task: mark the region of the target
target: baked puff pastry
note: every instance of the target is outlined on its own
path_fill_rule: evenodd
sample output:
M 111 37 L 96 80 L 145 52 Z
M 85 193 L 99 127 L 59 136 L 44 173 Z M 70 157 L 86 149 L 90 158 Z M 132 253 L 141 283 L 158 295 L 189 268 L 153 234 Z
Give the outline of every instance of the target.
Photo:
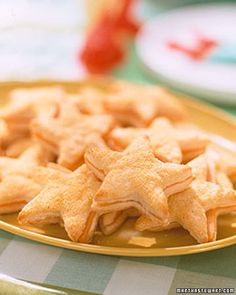
M 180 147 L 175 137 L 174 129 L 168 119 L 164 118 L 159 118 L 154 120 L 150 127 L 146 129 L 132 128 L 117 128 L 113 129 L 109 137 L 108 142 L 113 147 L 117 149 L 122 150 L 128 146 L 137 136 L 143 135 L 147 135 L 150 139 L 153 151 L 156 157 L 164 162 L 182 163 L 182 155 Z
M 119 229 L 127 219 L 132 218 L 138 217 L 140 214 L 137 209 L 133 208 L 130 208 L 125 210 L 113 212 L 102 215 L 99 219 L 99 227 L 103 233 L 103 234 L 108 235 L 112 234 L 113 233 Z
M 126 82 L 120 82 L 113 83 L 113 91 L 108 94 L 105 100 L 105 108 L 107 112 L 112 114 L 116 119 L 126 126 L 129 125 L 137 127 L 145 127 L 149 125 L 155 117 L 159 117 L 164 116 L 173 121 L 178 121 L 186 119 L 186 113 L 183 107 L 175 97 L 175 96 L 163 88 L 155 86 L 151 86 L 137 85 Z
M 233 183 L 236 181 L 236 152 L 214 143 L 213 143 L 208 147 L 207 152 L 212 156 L 210 157 L 215 159 L 214 160 L 218 169 L 226 173 L 227 175 Z
M 6 151 L 7 148 L 14 143 L 19 140 L 25 139 L 27 138 L 28 140 L 30 135 L 28 131 L 21 132 L 17 132 L 14 130 L 10 129 L 6 122 L 4 120 L 0 119 L 0 151 L 1 155 L 4 155 Z
M 80 112 L 84 114 L 88 114 L 92 115 L 96 114 L 102 114 L 106 112 L 105 110 L 104 103 L 106 95 L 105 93 L 95 88 L 89 87 L 91 88 L 85 88 L 80 90 L 79 93 L 74 94 L 69 96 L 69 100 L 77 105 Z
M 206 133 L 196 128 L 187 128 L 183 126 L 175 128 L 168 119 L 164 118 L 159 118 L 154 120 L 152 124 L 147 128 L 117 128 L 113 129 L 109 135 L 108 142 L 111 147 L 117 150 L 122 150 L 128 146 L 137 136 L 144 135 L 146 134 L 150 138 L 153 150 L 157 158 L 164 162 L 168 162 L 179 163 L 183 162 L 185 163 L 203 153 L 206 149 L 210 141 Z
M 0 109 L 0 118 L 5 120 L 10 129 L 14 130 L 16 132 L 25 132 L 29 131 L 29 124 L 32 119 L 36 117 L 43 117 L 50 116 L 55 114 L 57 110 L 57 103 L 62 101 L 66 96 L 66 94 L 62 87 L 58 86 L 51 86 L 47 87 L 42 87 L 29 89 L 27 88 L 21 88 L 13 90 L 10 95 L 8 102 L 5 106 Z
M 167 202 L 167 196 L 186 189 L 193 179 L 190 167 L 183 165 L 168 163 L 164 163 L 156 159 L 152 151 L 149 139 L 146 137 L 139 137 L 133 141 L 129 147 L 124 152 L 120 153 L 115 152 L 114 157 L 112 151 L 106 154 L 106 151 L 100 149 L 95 146 L 91 147 L 85 154 L 85 161 L 89 168 L 99 177 L 105 176 L 103 182 L 94 199 L 93 207 L 95 211 L 102 213 L 108 213 L 112 211 L 121 211 L 133 207 L 142 213 L 149 215 L 154 218 L 165 220 L 168 218 L 169 212 Z
M 73 172 L 68 172 L 58 169 L 54 169 L 52 177 L 48 182 L 44 189 L 29 203 L 24 208 L 20 213 L 17 220 L 22 224 L 29 224 L 36 225 L 62 223 L 63 224 L 68 235 L 72 241 L 89 242 L 92 238 L 97 224 L 98 214 L 92 210 L 91 206 L 95 195 L 101 184 L 99 180 L 88 169 L 85 164 Z
M 40 118 L 32 122 L 32 131 L 35 137 L 47 148 L 55 153 L 58 157 L 57 163 L 71 170 L 73 170 L 80 166 L 83 162 L 84 153 L 88 145 L 97 140 L 101 136 L 105 136 L 111 129 L 113 127 L 114 121 L 112 117 L 108 115 L 84 115 L 79 112 L 75 104 L 69 102 L 61 105 L 57 116 L 52 118 Z
M 186 120 L 186 111 L 175 95 L 161 87 L 137 85 L 128 82 L 94 79 L 83 82 L 67 91 L 67 87 L 54 86 L 29 88 L 19 88 L 10 92 L 8 102 L 0 109 L 0 214 L 13 213 L 21 210 L 18 219 L 20 223 L 38 226 L 45 224 L 58 224 L 63 225 L 71 241 L 87 243 L 91 242 L 97 229 L 107 236 L 118 230 L 126 220 L 133 218 L 137 231 L 161 231 L 182 227 L 188 231 L 197 242 L 202 243 L 214 241 L 217 237 L 217 219 L 219 215 L 236 211 L 236 194 L 233 188 L 233 183 L 236 179 L 236 144 L 221 137 L 204 131 Z M 128 242 L 150 247 L 155 243 L 155 237 L 145 244 L 146 237 L 141 234 Z
M 0 214 L 4 214 L 17 212 L 21 209 L 31 200 L 38 194 L 48 180 L 44 176 L 39 177 L 38 171 L 39 165 L 45 165 L 47 161 L 45 158 L 45 152 L 38 146 L 33 146 L 25 151 L 19 158 L 13 159 L 6 157 L 0 157 L 0 173 L 1 177 L 0 188 Z
M 180 146 L 182 152 L 183 158 L 183 163 L 186 163 L 190 161 L 205 152 L 208 146 L 211 142 L 211 140 L 208 133 L 203 130 L 192 124 L 182 123 L 178 123 L 180 124 L 175 125 L 175 129 L 176 139 Z
M 197 190 L 199 184 L 199 190 L 204 183 L 206 192 L 207 190 L 206 185 L 209 184 L 209 192 L 211 192 L 211 186 L 210 182 L 214 183 L 219 185 L 219 190 L 228 189 L 229 191 L 233 191 L 233 186 L 231 182 L 225 173 L 217 169 L 216 164 L 209 153 L 204 154 L 199 156 L 186 165 L 191 166 L 193 175 L 197 182 L 194 181 L 191 187 Z M 142 216 L 137 220 L 136 225 L 136 229 L 140 231 L 145 231 L 143 230 L 152 231 L 160 231 L 174 228 L 180 226 L 173 215 L 174 205 L 172 207 L 172 211 L 170 211 L 170 217 L 168 221 L 164 223 L 157 220 L 154 220 L 147 216 Z M 211 212 L 216 212 L 214 216 L 216 225 L 216 219 L 218 215 L 226 213 L 228 209 L 226 205 L 226 208 L 213 211 L 209 211 L 213 220 L 213 213 Z M 192 188 L 190 191 L 192 195 L 194 190 Z M 173 200 L 172 203 L 175 204 L 176 200 Z M 216 236 L 216 231 L 214 234 L 214 239 Z M 195 202 L 193 197 L 192 202 Z M 186 196 L 188 194 L 182 193 Z M 200 196 L 201 201 L 202 196 Z M 232 207 L 229 211 L 231 211 Z
M 212 182 L 224 187 L 233 188 L 233 184 L 230 180 L 230 179 L 224 171 L 220 170 L 220 168 L 214 155 L 211 154 L 211 150 L 208 150 L 207 152 L 199 156 L 187 164 L 188 165 L 192 168 L 193 175 L 198 179 L 200 180 Z
M 5 156 L 10 157 L 16 158 L 20 156 L 22 153 L 33 145 L 35 144 L 31 137 L 23 137 L 18 139 L 17 139 L 12 142 L 5 148 Z
M 169 206 L 171 214 L 174 220 L 182 226 L 200 243 L 215 241 L 217 236 L 217 217 L 222 214 L 236 211 L 236 193 L 234 190 L 222 187 L 213 183 L 195 180 L 192 184 L 190 188 L 181 193 L 173 195 L 169 198 Z

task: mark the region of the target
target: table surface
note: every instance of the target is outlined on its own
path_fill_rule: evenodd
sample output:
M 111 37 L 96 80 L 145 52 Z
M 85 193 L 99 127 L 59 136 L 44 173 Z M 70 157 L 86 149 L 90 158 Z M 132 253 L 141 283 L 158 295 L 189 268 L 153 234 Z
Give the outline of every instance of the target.
M 236 250 L 236 246 L 233 246 L 211 252 L 186 256 L 151 258 L 133 258 L 123 257 L 123 258 L 76 252 L 46 245 L 34 242 L 11 234 L 0 230 L 0 272 L 4 273 L 13 277 L 38 283 L 58 286 L 66 288 L 72 288 L 79 291 L 72 294 L 84 294 L 83 290 L 92 294 L 123 295 L 159 294 L 157 295 L 176 294 L 176 288 L 188 288 L 219 287 L 236 288 L 236 265 L 235 260 Z M 155 82 L 146 75 L 138 61 L 136 54 L 132 45 L 130 45 L 129 56 L 126 64 L 112 74 L 116 77 L 146 83 Z M 148 15 L 154 10 L 144 5 L 141 10 Z M 224 109 L 236 115 L 236 108 L 221 106 Z M 159 9 L 156 8 L 155 14 Z

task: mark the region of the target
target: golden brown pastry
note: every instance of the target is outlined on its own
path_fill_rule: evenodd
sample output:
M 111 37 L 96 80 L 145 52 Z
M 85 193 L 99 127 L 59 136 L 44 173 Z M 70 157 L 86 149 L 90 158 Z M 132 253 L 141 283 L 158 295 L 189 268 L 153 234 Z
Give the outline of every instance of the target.
M 212 155 L 210 150 L 207 151 L 207 152 L 199 156 L 187 164 L 188 165 L 192 168 L 193 175 L 198 179 L 200 180 L 212 182 L 224 187 L 233 188 L 233 185 L 229 178 L 224 171 L 221 171 L 214 156 L 215 155 Z
M 169 120 L 165 118 L 158 118 L 153 121 L 149 128 L 116 128 L 112 130 L 109 136 L 108 142 L 111 147 L 117 150 L 122 150 L 128 146 L 136 137 L 144 134 L 149 136 L 156 157 L 165 162 L 170 162 L 179 163 L 183 162 L 185 163 L 199 155 L 203 153 L 210 141 L 206 133 L 202 131 L 195 128 L 187 128 L 182 126 L 177 128 L 174 128 Z
M 103 234 L 110 234 L 117 230 L 128 218 L 135 218 L 136 230 L 161 231 L 183 226 L 199 243 L 214 241 L 217 236 L 217 219 L 219 215 L 236 211 L 236 193 L 231 182 L 236 180 L 236 145 L 228 141 L 225 148 L 221 146 L 222 138 L 206 132 L 186 121 L 186 111 L 173 94 L 160 87 L 137 85 L 127 82 L 91 83 L 87 81 L 72 94 L 59 86 L 40 87 L 29 89 L 17 89 L 10 92 L 9 101 L 0 111 L 0 214 L 10 213 L 22 210 L 19 216 L 19 223 L 39 226 L 45 224 L 58 224 L 63 225 L 70 239 L 76 242 L 91 242 L 98 224 Z M 144 243 L 144 237 L 139 236 L 136 245 Z M 153 240 L 145 245 L 151 246 L 157 241 Z M 135 245 L 135 237 L 130 243 Z
M 182 152 L 183 158 L 183 163 L 186 163 L 190 161 L 205 152 L 207 148 L 211 141 L 210 137 L 209 136 L 206 132 L 194 125 L 185 123 L 180 123 L 175 126 L 176 133 L 176 139 L 180 146 Z
M 21 224 L 34 224 L 32 225 L 63 223 L 66 231 L 72 241 L 88 242 L 92 239 L 94 231 L 95 231 L 98 217 L 96 213 L 91 210 L 91 207 L 94 196 L 99 188 L 101 183 L 85 165 L 83 165 L 73 172 L 66 172 L 59 169 L 54 169 L 53 177 L 49 181 L 47 186 L 29 203 L 28 203 L 20 213 L 18 219 Z
M 174 220 L 182 226 L 200 243 L 210 242 L 216 240 L 217 234 L 217 216 L 223 214 L 235 211 L 236 209 L 236 194 L 234 190 L 221 187 L 213 183 L 195 180 L 192 184 L 190 188 L 181 193 L 170 196 L 168 202 L 171 214 Z
M 170 215 L 168 219 L 165 221 L 164 222 L 157 219 L 150 218 L 150 216 L 145 215 L 141 215 L 137 220 L 135 224 L 135 226 L 136 230 L 141 231 L 150 231 L 157 232 L 162 231 L 169 230 L 180 227 L 180 224 L 177 223 L 173 217 L 173 216 Z
M 51 86 L 49 87 L 42 87 L 29 89 L 27 88 L 21 88 L 13 90 L 10 94 L 9 101 L 5 106 L 0 109 L 0 118 L 5 120 L 10 129 L 12 129 L 16 132 L 27 132 L 29 129 L 29 124 L 32 119 L 36 117 L 44 117 L 54 115 L 57 111 L 57 103 L 61 102 L 65 97 L 65 93 L 62 87 L 58 86 Z
M 104 103 L 106 94 L 103 92 L 95 88 L 84 88 L 79 91 L 79 93 L 75 94 L 69 96 L 69 99 L 77 105 L 80 112 L 84 114 L 93 114 L 91 115 L 97 114 L 101 114 L 105 113 Z
M 208 155 L 210 152 L 211 157 L 214 158 L 214 159 L 219 170 L 224 171 L 228 176 L 232 182 L 235 182 L 236 180 L 236 152 L 235 152 L 217 144 L 212 143 L 208 148 L 207 151 Z
M 163 220 L 167 219 L 169 214 L 167 202 L 167 197 L 172 194 L 186 189 L 192 180 L 191 168 L 185 165 L 181 165 L 169 163 L 164 163 L 156 159 L 152 151 L 149 139 L 146 137 L 139 137 L 133 141 L 131 145 L 122 153 L 114 152 L 100 149 L 94 146 L 85 153 L 85 161 L 90 169 L 99 177 L 105 177 L 101 186 L 94 199 L 93 208 L 102 214 L 114 211 L 121 211 L 128 208 L 133 207 L 140 211 L 141 213 L 149 215 L 155 218 Z
M 163 116 L 169 118 L 170 120 L 177 121 L 185 119 L 186 115 L 185 111 L 183 107 L 175 97 L 174 95 L 163 88 L 155 86 L 151 86 L 137 85 L 130 83 L 122 81 L 114 83 L 113 88 L 113 93 L 109 93 L 109 94 L 105 101 L 105 109 L 115 117 L 120 122 L 125 125 L 129 125 L 139 127 L 145 127 L 149 125 L 154 118 Z
M 3 214 L 16 212 L 23 208 L 25 204 L 38 194 L 47 181 L 45 175 L 41 175 L 38 173 L 39 165 L 45 165 L 46 161 L 45 156 L 45 152 L 38 146 L 33 146 L 26 150 L 19 158 L 15 159 L 10 158 L 6 157 L 0 157 L 0 173 L 1 177 L 0 188 L 0 214 Z
M 146 129 L 130 128 L 119 128 L 113 129 L 109 137 L 109 142 L 112 147 L 122 150 L 128 146 L 132 141 L 135 137 L 142 135 L 146 135 L 150 138 L 153 151 L 156 157 L 164 162 L 182 163 L 182 154 L 178 143 L 175 137 L 174 129 L 168 119 L 164 118 L 159 118 L 154 120 L 150 127 Z
M 113 126 L 114 122 L 111 116 L 107 115 L 85 115 L 78 112 L 76 105 L 68 102 L 60 106 L 60 110 L 57 117 L 53 118 L 40 118 L 32 122 L 32 131 L 36 138 L 47 148 L 54 152 L 58 157 L 57 163 L 69 169 L 73 170 L 80 166 L 83 162 L 83 155 L 88 145 L 95 141 L 101 136 L 105 136 Z
M 28 131 L 24 132 L 17 132 L 14 130 L 10 129 L 6 122 L 4 120 L 0 119 L 0 149 L 1 155 L 5 155 L 5 151 L 9 146 L 10 145 L 19 140 L 21 140 L 29 137 L 29 133 Z
M 15 140 L 10 144 L 6 147 L 5 152 L 5 156 L 7 157 L 11 157 L 16 158 L 20 156 L 26 149 L 35 144 L 35 142 L 31 139 L 33 138 L 27 137 L 23 137 Z
M 127 210 L 113 212 L 102 215 L 99 219 L 99 226 L 104 235 L 109 235 L 116 231 L 127 219 L 137 217 L 140 215 L 138 211 L 134 208 L 128 208 L 130 209 L 125 209 Z
M 192 173 L 195 179 L 202 181 L 207 181 L 215 183 L 221 186 L 226 187 L 233 190 L 233 186 L 226 174 L 223 172 L 218 170 L 215 164 L 214 159 L 212 159 L 211 154 L 206 153 L 199 156 L 187 164 L 189 166 L 192 168 Z M 176 221 L 175 223 L 173 216 L 170 215 L 170 217 L 168 221 L 164 223 L 156 219 L 155 220 L 143 214 L 136 222 L 136 229 L 140 231 L 160 231 L 174 228 L 180 226 Z
M 0 172 L 1 178 L 5 178 L 4 177 L 9 175 L 16 174 L 28 176 L 32 175 L 31 168 L 32 168 L 36 166 L 43 165 L 47 164 L 49 155 L 38 145 L 33 145 L 32 147 L 28 148 L 25 152 L 21 154 L 19 158 L 13 159 L 15 158 L 4 157 L 0 157 Z
M 220 215 L 236 211 L 236 193 L 233 189 L 225 187 L 221 187 L 218 185 L 208 182 L 200 180 L 194 180 L 191 185 L 190 188 L 180 193 L 173 195 L 168 198 L 168 204 L 170 212 L 170 218 L 166 222 L 162 222 L 152 219 L 148 216 L 142 215 L 136 222 L 136 229 L 140 231 L 148 230 L 149 231 L 160 231 L 172 229 L 181 226 L 188 230 L 191 235 L 200 243 L 215 241 L 217 236 L 217 217 Z

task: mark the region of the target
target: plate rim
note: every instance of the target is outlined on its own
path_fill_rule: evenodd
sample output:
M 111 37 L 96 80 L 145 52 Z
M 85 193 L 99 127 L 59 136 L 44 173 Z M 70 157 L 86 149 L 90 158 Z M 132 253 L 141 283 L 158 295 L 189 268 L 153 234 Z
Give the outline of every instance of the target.
M 27 239 L 45 244 L 62 248 L 90 253 L 100 254 L 107 255 L 115 256 L 138 257 L 162 257 L 195 254 L 199 253 L 212 251 L 234 245 L 236 244 L 236 235 L 223 239 L 212 242 L 187 246 L 174 247 L 162 248 L 140 248 L 107 246 L 88 244 L 79 243 L 70 241 L 41 234 L 24 229 L 20 228 L 16 226 L 0 220 L 0 229 Z
M 139 257 L 149 257 L 172 256 L 193 254 L 216 250 L 236 244 L 236 234 L 232 236 L 212 242 L 186 246 L 162 248 L 123 247 L 107 246 L 79 243 L 70 241 L 41 234 L 24 229 L 1 220 L 0 216 L 0 229 L 34 241 L 58 247 L 85 252 L 92 253 L 116 256 Z M 222 110 L 204 101 L 200 101 L 179 92 L 174 92 L 177 96 L 187 107 L 191 107 L 228 123 L 236 128 L 236 120 L 233 116 Z M 77 81 L 49 80 L 20 81 L 0 82 L 0 87 L 14 88 L 19 86 L 41 86 L 58 84 L 71 86 L 83 85 L 92 81 L 99 83 L 105 81 L 110 81 L 114 80 L 113 78 L 95 77 L 88 77 L 90 78 Z

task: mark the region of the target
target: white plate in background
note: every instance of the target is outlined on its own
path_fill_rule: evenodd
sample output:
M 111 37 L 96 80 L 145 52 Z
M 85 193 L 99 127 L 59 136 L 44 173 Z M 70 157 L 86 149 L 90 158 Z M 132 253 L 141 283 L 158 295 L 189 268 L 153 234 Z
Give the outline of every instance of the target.
M 203 4 L 201 5 L 192 5 L 176 9 L 160 15 L 144 24 L 136 40 L 136 46 L 138 54 L 145 66 L 158 78 L 169 85 L 186 92 L 209 99 L 216 102 L 231 103 L 236 103 L 236 63 L 214 63 L 207 60 L 195 61 L 189 58 L 180 52 L 174 51 L 168 48 L 167 43 L 173 40 L 187 44 L 194 44 L 197 34 L 201 34 L 207 37 L 215 39 L 221 43 L 229 43 L 236 42 L 236 5 L 232 4 Z

